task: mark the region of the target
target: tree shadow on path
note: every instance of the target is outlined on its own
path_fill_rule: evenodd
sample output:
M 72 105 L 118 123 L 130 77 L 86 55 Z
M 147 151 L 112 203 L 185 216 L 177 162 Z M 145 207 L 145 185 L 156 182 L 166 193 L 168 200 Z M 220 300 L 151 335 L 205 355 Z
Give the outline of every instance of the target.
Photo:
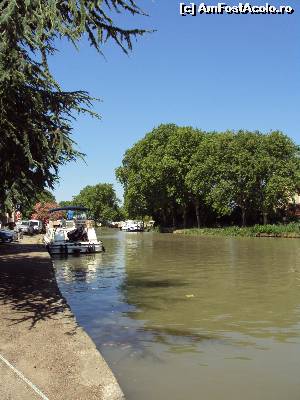
M 66 302 L 61 295 L 57 285 L 53 268 L 52 263 L 42 245 L 22 244 L 13 244 L 5 246 L 1 246 L 0 253 L 0 306 L 5 305 L 11 307 L 12 315 L 10 319 L 12 324 L 16 324 L 28 321 L 30 330 L 39 322 L 64 316 L 71 318 L 72 315 Z

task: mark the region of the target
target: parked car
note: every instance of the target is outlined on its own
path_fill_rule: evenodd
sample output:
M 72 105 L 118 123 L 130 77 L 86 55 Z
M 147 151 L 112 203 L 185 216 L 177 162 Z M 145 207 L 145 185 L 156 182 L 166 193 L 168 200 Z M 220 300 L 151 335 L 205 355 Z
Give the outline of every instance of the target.
M 43 226 L 42 221 L 38 220 L 30 220 L 29 223 L 30 221 L 30 226 L 32 226 L 34 230 L 34 233 L 42 233 L 43 229 Z
M 42 221 L 38 220 L 24 220 L 17 222 L 16 227 L 17 230 L 22 233 L 31 235 L 35 234 L 42 233 L 43 229 L 43 226 Z
M 11 230 L 1 229 L 0 230 L 0 242 L 5 243 L 15 241 L 13 240 L 18 240 L 18 236 L 17 232 Z
M 32 221 L 26 220 L 22 220 L 24 221 L 20 221 L 17 225 L 17 229 L 24 234 L 28 234 L 30 235 L 34 234 L 35 231 L 33 226 L 31 222 Z

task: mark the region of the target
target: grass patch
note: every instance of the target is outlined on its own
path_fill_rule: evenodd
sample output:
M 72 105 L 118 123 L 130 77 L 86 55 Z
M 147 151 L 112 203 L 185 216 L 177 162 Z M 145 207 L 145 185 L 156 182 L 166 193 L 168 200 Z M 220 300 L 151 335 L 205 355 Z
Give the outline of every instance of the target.
M 174 231 L 174 234 L 192 235 L 203 236 L 223 236 L 246 237 L 281 237 L 296 238 L 300 238 L 300 223 L 292 223 L 284 225 L 255 225 L 251 227 L 240 227 L 236 226 L 220 228 L 200 228 L 182 229 Z

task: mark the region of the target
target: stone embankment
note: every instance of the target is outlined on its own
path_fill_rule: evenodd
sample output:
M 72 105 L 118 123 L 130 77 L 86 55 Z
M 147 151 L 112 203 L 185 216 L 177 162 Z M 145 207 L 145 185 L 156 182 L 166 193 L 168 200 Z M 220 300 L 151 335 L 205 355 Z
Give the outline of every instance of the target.
M 89 337 L 77 323 L 70 309 L 61 295 L 58 289 L 51 259 L 42 245 L 37 243 L 37 237 L 23 239 L 19 244 L 0 244 L 0 396 L 1 400 L 31 400 L 35 399 L 58 400 L 123 400 L 124 396 L 113 374 Z

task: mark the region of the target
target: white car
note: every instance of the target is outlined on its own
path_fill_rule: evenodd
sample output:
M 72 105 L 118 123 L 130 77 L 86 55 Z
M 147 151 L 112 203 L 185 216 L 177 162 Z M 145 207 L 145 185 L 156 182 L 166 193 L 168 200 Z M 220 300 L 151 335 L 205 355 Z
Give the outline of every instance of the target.
M 22 232 L 23 234 L 27 234 L 32 235 L 37 233 L 41 233 L 43 228 L 42 223 L 41 221 L 37 220 L 22 220 L 16 224 L 17 230 Z
M 21 220 L 23 221 L 19 221 L 16 225 L 17 229 L 24 234 L 33 234 L 34 232 L 33 227 L 30 226 L 30 221 L 26 220 Z

